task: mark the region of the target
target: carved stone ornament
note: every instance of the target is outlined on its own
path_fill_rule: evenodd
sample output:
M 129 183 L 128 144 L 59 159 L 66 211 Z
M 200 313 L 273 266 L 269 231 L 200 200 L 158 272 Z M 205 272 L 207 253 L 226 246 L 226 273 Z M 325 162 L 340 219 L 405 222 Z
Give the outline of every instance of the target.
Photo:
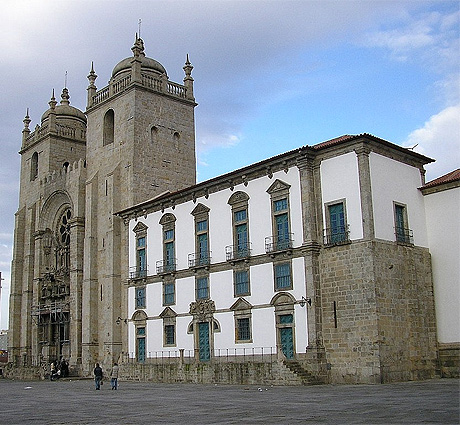
M 216 309 L 215 306 L 215 302 L 212 300 L 199 300 L 190 304 L 190 312 L 196 320 L 200 321 L 204 321 L 212 317 Z

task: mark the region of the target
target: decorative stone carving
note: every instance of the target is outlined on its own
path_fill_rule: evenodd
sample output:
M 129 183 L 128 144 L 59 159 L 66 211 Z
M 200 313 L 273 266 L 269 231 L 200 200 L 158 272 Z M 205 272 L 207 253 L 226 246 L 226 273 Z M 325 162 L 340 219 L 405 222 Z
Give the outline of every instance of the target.
M 208 319 L 212 318 L 213 314 L 216 310 L 215 306 L 215 302 L 212 300 L 199 300 L 190 304 L 190 312 L 196 320 L 201 321 L 205 321 Z

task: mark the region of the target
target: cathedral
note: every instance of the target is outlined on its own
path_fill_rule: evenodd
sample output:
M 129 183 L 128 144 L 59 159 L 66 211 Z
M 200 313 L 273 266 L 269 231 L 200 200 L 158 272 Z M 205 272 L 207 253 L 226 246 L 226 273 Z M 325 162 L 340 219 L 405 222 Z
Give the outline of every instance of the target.
M 126 314 L 123 287 L 124 271 L 127 267 L 127 233 L 122 220 L 113 213 L 146 200 L 166 190 L 173 192 L 195 184 L 195 143 L 192 65 L 186 60 L 183 85 L 169 80 L 165 69 L 159 62 L 146 56 L 142 39 L 136 37 L 132 50 L 133 55 L 119 62 L 114 68 L 108 85 L 98 91 L 95 84 L 97 76 L 92 67 L 88 77 L 88 101 L 85 113 L 70 105 L 68 89 L 64 88 L 59 102 L 52 96 L 47 110 L 33 131 L 29 130 L 30 118 L 25 116 L 22 141 L 19 207 L 15 219 L 15 232 L 10 301 L 10 359 L 24 366 L 44 364 L 62 357 L 70 360 L 70 366 L 87 372 L 93 368 L 96 361 L 108 362 L 118 358 L 123 348 L 124 335 L 115 323 L 117 318 Z
M 45 376 L 51 362 L 66 359 L 73 375 L 90 376 L 97 361 L 106 369 L 118 362 L 121 378 L 165 382 L 308 384 L 315 383 L 375 383 L 428 378 L 450 373 L 448 356 L 459 349 L 455 310 L 437 308 L 451 293 L 436 281 L 452 281 L 444 266 L 439 268 L 433 258 L 450 258 L 452 249 L 436 250 L 428 226 L 439 202 L 426 202 L 447 191 L 459 191 L 459 173 L 426 185 L 424 166 L 434 160 L 369 134 L 346 135 L 311 146 L 305 146 L 197 184 L 196 175 L 193 77 L 188 56 L 185 63 L 183 84 L 171 82 L 163 65 L 144 54 L 144 41 L 136 36 L 131 56 L 115 65 L 108 85 L 98 90 L 93 65 L 90 69 L 86 112 L 71 106 L 69 91 L 64 87 L 59 103 L 53 92 L 48 109 L 32 131 L 27 113 L 22 134 L 19 208 L 16 214 L 10 302 L 9 360 L 17 376 Z

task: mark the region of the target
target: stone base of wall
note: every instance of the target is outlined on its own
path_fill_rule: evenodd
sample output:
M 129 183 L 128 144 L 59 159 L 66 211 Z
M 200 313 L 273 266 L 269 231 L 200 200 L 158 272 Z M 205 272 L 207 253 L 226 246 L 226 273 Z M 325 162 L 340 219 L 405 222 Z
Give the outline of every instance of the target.
M 326 377 L 315 375 L 304 368 L 301 362 L 284 362 L 279 360 L 271 362 L 252 362 L 198 363 L 182 364 L 178 363 L 164 364 L 146 364 L 130 363 L 120 364 L 119 380 L 138 381 L 148 381 L 162 383 L 228 384 L 241 385 L 291 385 L 295 386 L 326 383 Z
M 449 344 L 439 344 L 438 348 L 439 352 L 439 357 L 440 369 L 441 377 L 446 378 L 460 378 L 460 343 L 451 343 Z

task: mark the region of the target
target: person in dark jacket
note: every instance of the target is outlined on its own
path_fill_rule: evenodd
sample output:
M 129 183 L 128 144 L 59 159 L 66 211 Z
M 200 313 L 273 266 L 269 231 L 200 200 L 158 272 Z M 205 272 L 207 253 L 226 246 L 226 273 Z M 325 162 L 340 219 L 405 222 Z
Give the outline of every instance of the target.
M 96 363 L 96 368 L 95 366 L 94 373 L 96 390 L 100 390 L 100 386 L 103 378 L 103 373 L 102 369 L 99 365 L 99 363 Z

